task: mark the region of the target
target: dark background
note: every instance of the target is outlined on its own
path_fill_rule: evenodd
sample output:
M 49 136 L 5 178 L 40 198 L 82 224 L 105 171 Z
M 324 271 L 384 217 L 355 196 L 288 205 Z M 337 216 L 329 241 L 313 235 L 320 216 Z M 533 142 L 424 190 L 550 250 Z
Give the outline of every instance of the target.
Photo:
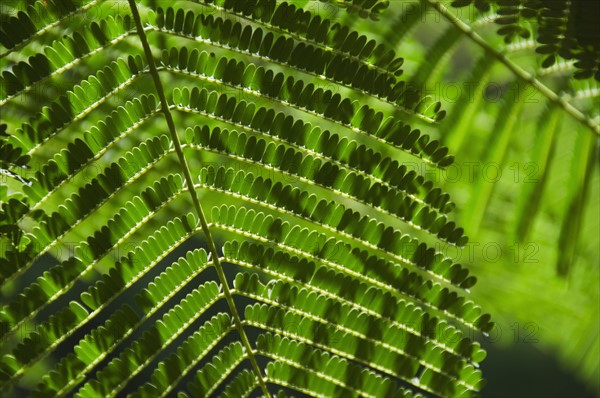
M 488 354 L 481 367 L 487 384 L 482 391 L 482 398 L 503 398 L 512 397 L 535 398 L 590 398 L 597 397 L 594 393 L 567 371 L 561 367 L 556 359 L 548 353 L 542 352 L 536 344 L 520 342 L 509 347 L 499 347 L 493 344 L 483 345 Z

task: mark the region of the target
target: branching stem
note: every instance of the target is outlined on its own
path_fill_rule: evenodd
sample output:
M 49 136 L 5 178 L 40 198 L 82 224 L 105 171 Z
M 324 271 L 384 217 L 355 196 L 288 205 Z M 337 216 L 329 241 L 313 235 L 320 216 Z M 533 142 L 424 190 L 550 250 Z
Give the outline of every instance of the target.
M 206 238 L 211 256 L 223 289 L 223 293 L 225 297 L 231 313 L 233 317 L 235 326 L 240 336 L 248 358 L 251 362 L 252 366 L 265 397 L 271 398 L 260 369 L 238 313 L 225 275 L 220 261 L 220 257 L 217 251 L 215 243 L 210 231 L 203 211 L 200 204 L 188 164 L 183 152 L 182 148 L 168 104 L 151 50 L 144 31 L 136 4 L 134 0 L 128 0 L 136 26 L 137 31 L 143 46 L 144 51 L 161 105 L 161 110 L 165 117 L 184 175 L 185 180 L 201 225 L 202 230 Z
M 495 58 L 509 69 L 515 75 L 520 79 L 532 86 L 543 95 L 551 102 L 565 111 L 575 119 L 593 131 L 595 134 L 600 135 L 600 126 L 596 125 L 593 121 L 572 105 L 568 101 L 561 97 L 529 73 L 506 57 L 505 55 L 494 48 L 472 29 L 473 28 L 451 13 L 446 6 L 435 0 L 424 0 L 441 14 L 441 15 L 483 49 L 487 53 Z

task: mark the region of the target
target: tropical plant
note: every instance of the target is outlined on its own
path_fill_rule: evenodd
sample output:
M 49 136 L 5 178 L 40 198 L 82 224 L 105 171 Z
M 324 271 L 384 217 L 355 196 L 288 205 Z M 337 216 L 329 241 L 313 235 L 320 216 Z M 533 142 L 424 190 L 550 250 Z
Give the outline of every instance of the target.
M 592 76 L 598 76 L 597 40 L 563 40 L 540 2 L 524 1 L 518 6 L 475 3 L 476 19 L 467 25 L 438 2 L 405 3 L 370 0 L 276 2 L 272 0 L 160 1 L 47 0 L 3 2 L 0 105 L 2 110 L 1 170 L 5 183 L 2 188 L 0 280 L 2 284 L 0 388 L 4 394 L 43 396 L 230 396 L 268 395 L 351 396 L 475 396 L 484 384 L 479 366 L 485 355 L 473 334 L 492 332 L 493 322 L 479 309 L 498 306 L 490 296 L 509 283 L 505 272 L 462 264 L 439 247 L 463 247 L 468 240 L 451 216 L 455 206 L 446 190 L 455 190 L 469 233 L 479 237 L 504 232 L 483 216 L 503 207 L 494 204 L 496 189 L 482 182 L 444 185 L 423 170 L 452 168 L 454 159 L 445 145 L 463 157 L 504 164 L 511 144 L 528 151 L 511 133 L 528 106 L 524 101 L 505 101 L 501 107 L 462 99 L 454 105 L 430 99 L 420 88 L 429 82 L 445 81 L 460 40 L 470 40 L 487 53 L 471 69 L 471 81 L 486 82 L 497 67 L 508 68 L 516 93 L 530 86 L 544 95 L 539 133 L 525 136 L 535 143 L 534 162 L 544 165 L 542 181 L 527 188 L 515 207 L 516 222 L 502 224 L 523 242 L 534 233 L 533 220 L 545 219 L 544 187 L 557 185 L 548 170 L 560 148 L 558 121 L 581 130 L 569 138 L 587 158 L 572 163 L 577 177 L 568 178 L 569 208 L 556 249 L 547 249 L 561 274 L 582 280 L 590 264 L 576 266 L 578 237 L 587 209 L 586 194 L 594 184 L 597 122 L 587 100 L 598 100 Z M 472 30 L 490 20 L 504 24 L 500 32 L 508 42 L 533 33 L 545 58 L 534 69 L 556 71 L 550 84 L 524 70 Z M 408 58 L 419 52 L 418 27 L 428 6 L 450 24 L 416 63 Z M 561 18 L 567 38 L 580 38 L 585 25 Z M 476 116 L 503 114 L 489 131 L 476 126 Z M 578 103 L 555 93 L 566 87 L 586 93 Z M 473 267 L 490 291 L 469 293 L 477 280 L 468 272 Z M 493 145 L 462 145 L 494 133 Z M 526 22 L 537 17 L 547 29 L 530 29 Z M 592 375 L 599 364 L 587 358 L 586 372 Z M 559 46 L 548 42 L 547 37 L 562 39 Z M 589 296 L 590 286 L 577 290 Z
M 600 170 L 598 166 L 600 106 L 598 80 L 598 31 L 588 19 L 598 15 L 597 5 L 582 1 L 516 2 L 472 2 L 477 7 L 456 9 L 433 5 L 448 23 L 440 23 L 435 38 L 429 38 L 423 52 L 426 63 L 416 66 L 416 71 L 433 71 L 426 81 L 431 88 L 436 81 L 450 90 L 442 104 L 449 116 L 440 126 L 440 139 L 458 159 L 444 185 L 457 205 L 458 219 L 472 239 L 462 259 L 478 278 L 478 288 L 474 289 L 472 299 L 491 313 L 498 327 L 493 336 L 508 342 L 538 343 L 553 354 L 558 353 L 564 364 L 574 370 L 595 392 L 600 391 L 600 293 L 598 260 L 600 247 L 599 226 Z M 428 36 L 436 16 L 428 12 L 426 24 Z M 595 62 L 582 62 L 584 54 L 595 54 Z M 457 86 L 461 88 L 458 97 L 451 89 Z M 409 49 L 402 46 L 396 49 L 402 54 Z M 415 14 L 407 11 L 404 20 Z M 456 178 L 457 171 L 462 171 L 462 178 Z M 467 2 L 457 2 L 452 5 L 461 6 Z M 407 74 L 416 75 L 407 66 Z

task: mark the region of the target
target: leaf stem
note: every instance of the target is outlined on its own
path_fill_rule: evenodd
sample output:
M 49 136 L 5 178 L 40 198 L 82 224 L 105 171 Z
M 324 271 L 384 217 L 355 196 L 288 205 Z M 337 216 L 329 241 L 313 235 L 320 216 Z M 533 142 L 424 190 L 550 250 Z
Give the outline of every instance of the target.
M 595 134 L 600 135 L 600 126 L 594 124 L 592 120 L 584 115 L 583 113 L 538 80 L 531 74 L 507 58 L 505 55 L 494 48 L 472 29 L 473 28 L 451 13 L 446 6 L 435 0 L 424 0 L 433 7 L 445 18 L 458 29 L 470 38 L 474 42 L 482 48 L 485 52 L 494 57 L 508 68 L 516 76 L 525 82 L 531 85 L 555 105 L 561 108 L 575 119 L 583 124 L 594 132 Z
M 58 25 L 64 21 L 70 19 L 78 13 L 82 11 L 86 11 L 97 3 L 97 0 L 93 0 L 79 8 L 74 10 L 67 14 L 50 23 L 34 33 L 30 36 L 6 51 L 0 54 L 0 59 L 4 58 L 10 54 L 15 52 L 21 49 L 30 43 L 36 38 Z
M 251 346 L 238 313 L 225 275 L 220 261 L 220 257 L 217 251 L 215 243 L 210 231 L 196 192 L 190 170 L 185 157 L 165 95 L 151 50 L 144 31 L 136 4 L 134 0 L 128 0 L 136 26 L 137 31 L 140 38 L 149 67 L 161 105 L 161 110 L 164 114 L 184 175 L 196 212 L 200 221 L 202 230 L 206 237 L 207 242 L 212 259 L 223 289 L 223 293 L 225 297 L 234 320 L 235 326 L 239 334 L 245 349 L 247 356 L 251 363 L 265 397 L 270 398 L 270 395 Z

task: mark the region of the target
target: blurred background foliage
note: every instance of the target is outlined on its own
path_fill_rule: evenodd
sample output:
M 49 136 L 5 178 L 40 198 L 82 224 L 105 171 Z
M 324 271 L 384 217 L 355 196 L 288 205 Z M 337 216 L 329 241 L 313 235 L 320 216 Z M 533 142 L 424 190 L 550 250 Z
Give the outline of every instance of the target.
M 482 395 L 500 396 L 511 390 L 515 396 L 565 396 L 559 386 L 566 386 L 576 396 L 597 395 L 600 390 L 600 259 L 599 144 L 598 135 L 515 74 L 432 7 L 437 2 L 392 0 L 377 18 L 356 18 L 356 9 L 341 10 L 333 1 L 293 1 L 330 19 L 342 22 L 394 48 L 404 60 L 404 77 L 419 91 L 424 91 L 441 103 L 448 116 L 434 126 L 414 118 L 410 122 L 448 146 L 456 161 L 446 170 L 422 167 L 423 163 L 413 162 L 416 171 L 442 184 L 457 206 L 456 222 L 464 227 L 471 241 L 462 252 L 450 247 L 439 247 L 471 268 L 478 279 L 471 298 L 491 314 L 498 327 L 488 336 L 480 336 L 491 353 L 485 363 L 485 376 L 491 381 Z M 597 65 L 578 67 L 576 54 L 536 52 L 540 20 L 523 11 L 535 1 L 503 2 L 521 4 L 519 18 L 500 19 L 508 14 L 494 3 L 461 1 L 457 9 L 444 2 L 449 11 L 475 30 L 492 47 L 528 72 L 598 125 L 600 106 Z M 106 58 L 132 48 L 135 36 L 113 45 L 96 58 L 94 54 L 71 74 L 53 77 L 39 90 L 28 92 L 8 105 L 1 117 L 7 131 L 14 131 L 38 101 L 55 100 L 53 86 L 71 85 L 93 72 Z M 106 115 L 113 108 L 137 96 L 151 81 L 147 75 L 107 103 L 99 104 L 98 112 L 70 127 L 72 135 L 61 135 L 43 150 L 55 152 Z M 114 15 L 128 15 L 127 2 L 105 1 L 99 9 L 74 15 L 66 26 L 57 26 L 47 40 L 62 38 L 94 20 L 99 12 Z M 129 145 L 125 139 L 101 162 L 97 162 L 74 183 L 80 186 L 92 178 Z M 3 22 L 32 1 L 2 1 Z M 42 259 L 37 269 L 51 266 L 68 254 L 68 244 Z M 33 55 L 24 51 L 2 59 L 2 70 Z M 156 53 L 175 44 L 159 35 L 153 41 Z M 194 160 L 198 164 L 224 162 L 217 156 L 204 155 Z M 1 195 L 19 197 L 9 178 Z M 15 281 L 13 287 L 26 285 L 34 276 L 27 272 Z M 348 91 L 348 95 L 375 106 L 381 106 L 377 101 Z M 85 228 L 78 235 L 65 237 L 64 242 L 77 242 L 85 237 Z M 583 46 L 592 54 L 599 48 L 597 40 Z M 1 292 L 4 300 L 19 290 L 8 288 Z M 201 198 L 206 209 L 215 204 L 209 196 Z M 536 390 L 527 390 L 525 384 L 538 382 Z M 187 198 L 180 198 L 182 208 L 190 208 Z M 106 265 L 120 256 L 118 252 L 106 259 Z M 145 0 L 141 4 L 161 4 L 161 1 Z M 148 121 L 162 127 L 162 118 Z M 514 368 L 527 375 L 519 380 Z M 156 177 L 151 173 L 143 179 L 149 182 Z M 94 229 L 93 220 L 87 220 L 90 232 Z M 176 159 L 165 160 L 177 167 Z M 599 16 L 593 6 L 589 14 Z M 100 211 L 114 211 L 109 206 Z M 410 157 L 401 160 L 412 164 Z M 334 85 L 331 90 L 344 90 Z
M 597 395 L 600 388 L 600 278 L 598 265 L 600 247 L 598 135 L 547 100 L 546 96 L 517 77 L 429 6 L 413 2 L 391 2 L 390 11 L 397 10 L 396 16 L 386 13 L 381 18 L 390 18 L 386 26 L 405 26 L 384 36 L 391 42 L 397 42 L 398 52 L 406 57 L 406 74 L 441 101 L 448 114 L 435 131 L 435 136 L 447 145 L 458 161 L 444 172 L 428 171 L 442 182 L 457 205 L 459 223 L 465 227 L 470 243 L 461 255 L 479 278 L 473 291 L 473 298 L 490 311 L 497 324 L 496 336 L 490 336 L 490 343 L 502 346 L 513 345 L 511 367 L 523 363 L 524 345 L 531 345 L 559 358 L 562 367 L 573 372 Z M 597 123 L 600 106 L 598 83 L 592 75 L 573 77 L 578 71 L 573 60 L 558 58 L 550 68 L 543 64 L 548 55 L 535 53 L 538 26 L 536 21 L 522 20 L 514 24 L 531 34 L 516 35 L 506 41 L 502 34 L 503 25 L 497 23 L 498 8 L 487 6 L 483 11 L 474 6 L 449 10 L 469 25 L 496 49 Z M 572 391 L 572 395 L 556 389 L 538 396 L 578 396 L 586 393 Z M 590 14 L 600 16 L 592 4 Z M 511 385 L 510 376 L 501 379 Z M 494 362 L 491 351 L 487 361 Z

